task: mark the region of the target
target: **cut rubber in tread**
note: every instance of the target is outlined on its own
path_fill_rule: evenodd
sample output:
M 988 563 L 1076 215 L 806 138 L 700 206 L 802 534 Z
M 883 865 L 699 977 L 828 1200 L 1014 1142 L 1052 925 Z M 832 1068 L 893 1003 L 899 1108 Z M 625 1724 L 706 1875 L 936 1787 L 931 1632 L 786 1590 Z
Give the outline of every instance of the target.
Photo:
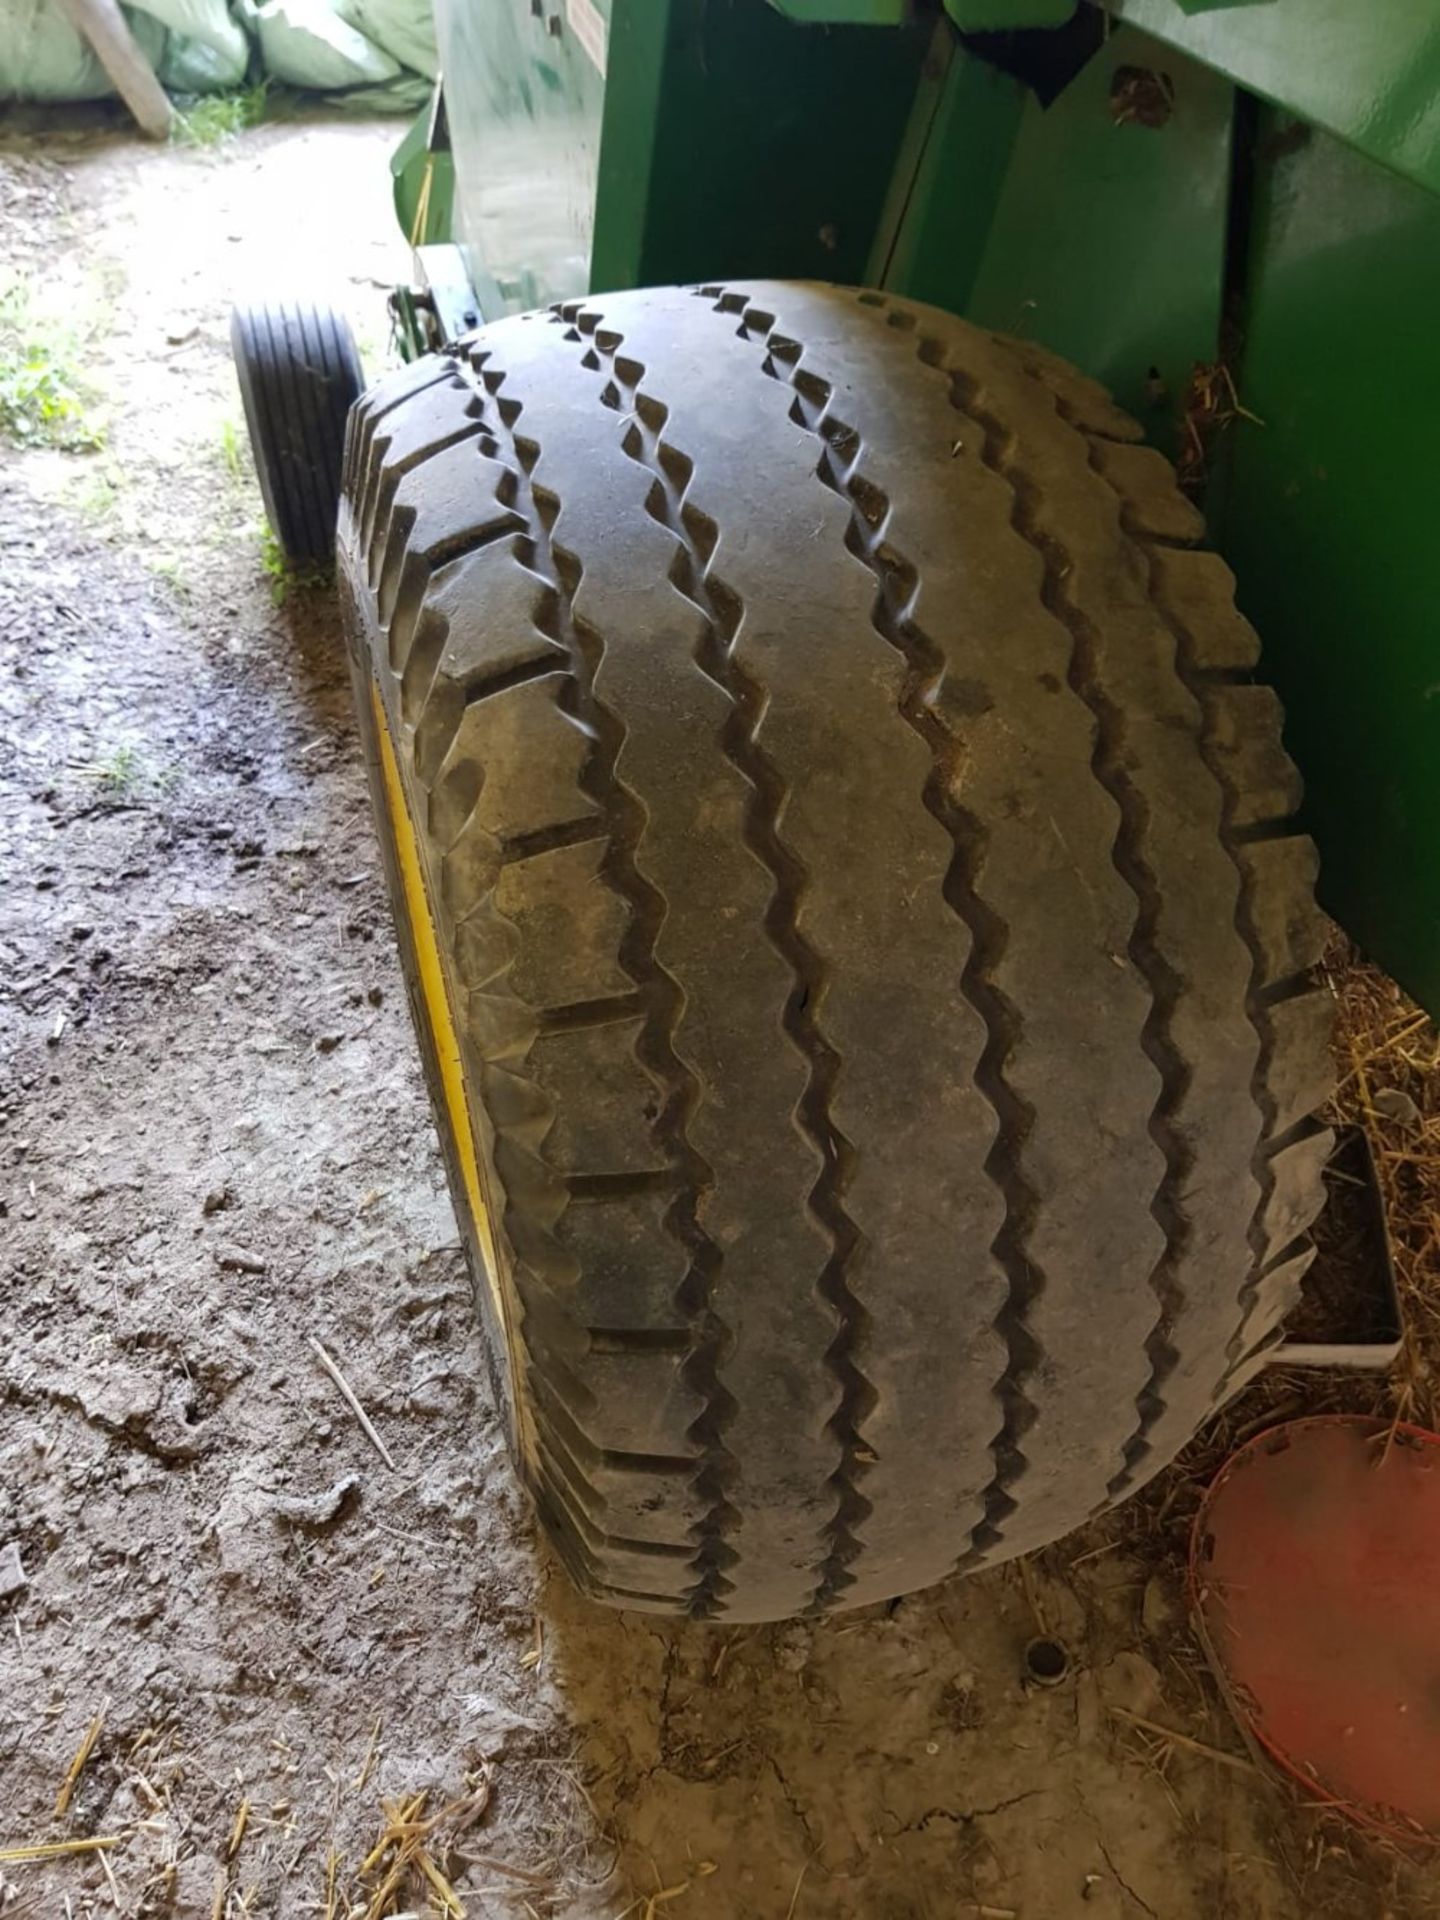
M 1291 823 L 1300 795 L 1273 694 L 1251 683 L 1259 646 L 1170 469 L 1102 389 L 1050 354 L 888 295 L 771 283 L 600 296 L 499 323 L 371 390 L 350 418 L 338 549 L 357 683 L 378 691 L 415 821 L 499 1244 L 504 1327 L 480 1286 L 491 1369 L 511 1398 L 517 1459 L 567 1569 L 602 1602 L 739 1622 L 859 1605 L 1045 1544 L 1145 1483 L 1262 1363 L 1303 1279 L 1330 1136 L 1312 1116 L 1330 1090 L 1313 846 Z

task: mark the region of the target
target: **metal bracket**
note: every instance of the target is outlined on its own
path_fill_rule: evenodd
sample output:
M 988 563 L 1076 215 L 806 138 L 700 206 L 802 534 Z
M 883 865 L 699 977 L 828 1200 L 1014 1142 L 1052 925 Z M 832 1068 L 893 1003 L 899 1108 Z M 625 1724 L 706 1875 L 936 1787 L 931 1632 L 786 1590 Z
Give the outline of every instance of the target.
M 1304 1284 L 1306 1291 L 1297 1314 L 1301 1326 L 1283 1337 L 1267 1356 L 1269 1365 L 1315 1369 L 1384 1372 L 1394 1363 L 1403 1346 L 1404 1328 L 1381 1190 L 1370 1139 L 1361 1127 L 1343 1128 L 1327 1171 L 1329 1201 L 1314 1231 L 1320 1250 Z M 1321 1290 L 1320 1282 L 1332 1265 L 1341 1284 Z
M 414 254 L 419 285 L 394 288 L 389 298 L 392 332 L 402 357 L 408 362 L 445 347 L 484 322 L 480 304 L 460 246 L 449 243 L 415 247 Z
M 443 345 L 472 330 L 482 323 L 479 299 L 471 280 L 462 250 L 457 244 L 422 245 L 414 250 L 421 283 L 428 295 Z

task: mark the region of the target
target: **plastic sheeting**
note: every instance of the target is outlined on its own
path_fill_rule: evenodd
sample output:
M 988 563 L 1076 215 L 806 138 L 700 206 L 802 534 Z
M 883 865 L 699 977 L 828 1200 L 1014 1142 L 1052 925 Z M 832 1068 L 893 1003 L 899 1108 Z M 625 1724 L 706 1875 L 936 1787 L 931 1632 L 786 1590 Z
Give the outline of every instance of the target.
M 406 69 L 419 73 L 432 82 L 439 76 L 439 62 L 435 28 L 428 0 L 356 0 L 337 0 L 337 9 L 344 19 Z
M 168 91 L 183 94 L 223 92 L 264 76 L 308 91 L 333 92 L 373 89 L 375 102 L 402 108 L 419 104 L 439 66 L 429 0 L 126 0 L 123 8 L 136 38 Z M 47 0 L 0 0 L 0 99 L 87 100 L 109 95 L 114 88 L 86 43 Z
M 328 92 L 388 83 L 400 75 L 399 64 L 341 17 L 325 0 L 239 0 L 243 18 L 257 40 L 265 72 L 276 80 L 294 86 Z

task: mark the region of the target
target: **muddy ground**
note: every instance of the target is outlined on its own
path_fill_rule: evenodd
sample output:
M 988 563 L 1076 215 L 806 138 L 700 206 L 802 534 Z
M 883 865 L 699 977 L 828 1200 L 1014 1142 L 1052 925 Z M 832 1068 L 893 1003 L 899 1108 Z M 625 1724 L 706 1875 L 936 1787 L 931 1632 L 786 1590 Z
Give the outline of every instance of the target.
M 4 1917 L 368 1914 L 361 1872 L 390 1802 L 465 1803 L 431 1844 L 467 1913 L 745 1920 L 1137 1920 L 1399 1919 L 1438 1910 L 1428 1872 L 1297 1806 L 1246 1757 L 1186 1622 L 1179 1571 L 1206 1457 L 1194 1457 L 1137 1506 L 1026 1564 L 824 1624 L 726 1632 L 598 1613 L 577 1600 L 535 1535 L 483 1387 L 467 1291 L 387 925 L 333 607 L 324 592 L 272 593 L 225 340 L 230 299 L 297 268 L 352 310 L 373 371 L 384 356 L 383 288 L 406 270 L 386 202 L 394 124 L 287 120 L 210 151 L 152 150 L 97 117 L 0 129 L 0 280 L 24 270 L 74 332 L 106 441 L 92 453 L 0 449 L 0 1290 L 0 1549 L 17 1542 L 25 1585 L 0 1601 L 0 1848 L 99 1836 L 113 1848 L 0 1868 Z M 1075 1671 L 1050 1691 L 1021 1685 L 1021 1649 L 1040 1626 L 1069 1643 Z M 385 1466 L 315 1356 L 317 1338 L 337 1361 L 394 1456 Z M 63 1814 L 54 1804 L 88 1726 L 104 1721 Z M 1263 1394 L 1234 1410 L 1232 1436 L 1268 1417 Z

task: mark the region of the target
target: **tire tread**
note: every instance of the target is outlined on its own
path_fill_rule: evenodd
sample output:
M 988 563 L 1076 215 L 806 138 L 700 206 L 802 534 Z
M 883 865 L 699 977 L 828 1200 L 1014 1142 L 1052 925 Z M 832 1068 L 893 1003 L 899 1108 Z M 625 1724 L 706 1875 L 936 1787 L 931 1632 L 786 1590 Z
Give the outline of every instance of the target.
M 856 1604 L 1040 1544 L 1142 1483 L 1254 1369 L 1302 1280 L 1330 1137 L 1312 1116 L 1329 1091 L 1314 848 L 1291 821 L 1301 795 L 1272 694 L 1248 682 L 1259 648 L 1170 468 L 1100 387 L 1044 352 L 889 296 L 765 285 L 595 298 L 501 324 L 370 393 L 349 420 L 340 539 L 361 671 L 376 678 L 403 759 L 460 1004 L 461 1038 L 512 1271 L 523 1463 L 565 1562 L 585 1590 L 618 1603 L 743 1620 Z M 746 421 L 745 458 L 812 516 L 817 555 L 796 562 L 818 605 L 790 616 L 792 634 L 825 633 L 836 773 L 815 756 L 813 660 L 765 603 L 765 495 L 711 443 L 707 396 L 733 393 Z M 1092 1010 L 1116 1131 L 1112 1188 L 1135 1196 L 1102 1232 L 1078 1174 L 1091 1143 L 1067 1117 L 1093 1075 L 1067 1016 L 1061 975 Z M 869 914 L 902 895 L 890 823 L 905 821 L 926 875 L 906 929 L 906 1002 L 877 1041 Z M 1127 1273 L 1099 1317 L 1068 1288 L 1066 1248 L 1113 1234 Z M 897 1061 L 961 1106 L 923 1150 L 896 1120 Z M 1062 812 L 1068 861 L 1035 868 L 1080 917 L 1078 938 L 1027 907 L 1017 878 L 1059 831 L 1045 807 Z M 940 460 L 952 438 L 953 482 L 984 534 L 980 560 L 946 554 Z M 971 762 L 997 698 L 1028 744 L 1013 765 Z M 774 1025 L 770 1057 L 736 1066 L 737 1006 Z M 741 1288 L 752 1217 L 772 1250 L 760 1287 Z M 665 634 L 667 692 L 633 634 Z M 641 559 L 611 553 L 604 530 L 622 519 Z M 697 919 L 692 871 L 730 921 Z M 669 821 L 703 819 L 703 857 Z M 945 1232 L 964 1279 L 943 1289 Z

